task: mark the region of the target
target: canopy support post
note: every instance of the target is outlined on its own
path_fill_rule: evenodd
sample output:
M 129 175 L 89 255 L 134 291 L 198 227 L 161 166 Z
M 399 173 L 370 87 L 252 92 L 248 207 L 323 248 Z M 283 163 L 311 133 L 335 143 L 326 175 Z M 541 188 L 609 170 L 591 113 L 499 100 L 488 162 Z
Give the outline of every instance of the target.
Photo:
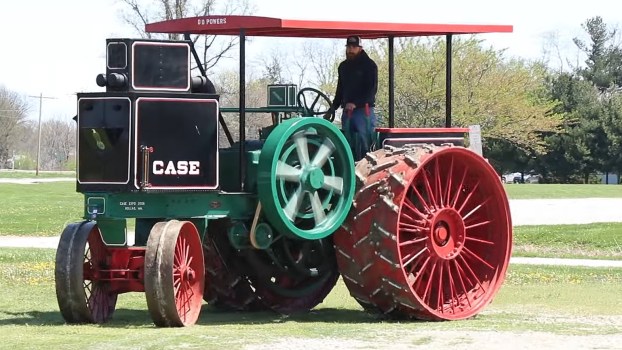
M 245 30 L 241 28 L 239 36 L 240 43 L 239 54 L 240 65 L 239 72 L 239 178 L 240 192 L 244 192 L 244 185 L 246 169 L 245 157 L 245 143 L 244 145 L 245 137 L 245 90 L 246 86 L 245 75 Z
M 446 108 L 445 127 L 450 128 L 452 122 L 451 117 L 452 109 L 452 34 L 448 34 L 446 37 Z
M 393 128 L 395 124 L 394 117 L 395 108 L 394 103 L 395 82 L 394 59 L 394 37 L 389 35 L 388 40 L 388 65 L 389 63 L 388 72 L 388 79 L 389 91 L 388 100 L 389 128 Z

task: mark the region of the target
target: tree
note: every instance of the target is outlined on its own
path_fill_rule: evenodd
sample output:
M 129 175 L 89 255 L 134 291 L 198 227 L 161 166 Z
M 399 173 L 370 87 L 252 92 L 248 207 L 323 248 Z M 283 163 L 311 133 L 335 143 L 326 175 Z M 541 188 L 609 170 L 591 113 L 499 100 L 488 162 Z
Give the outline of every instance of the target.
M 605 161 L 610 147 L 603 122 L 605 117 L 605 111 L 599 97 L 599 90 L 592 83 L 573 73 L 561 73 L 552 76 L 549 81 L 550 98 L 561 102 L 555 107 L 555 112 L 564 115 L 561 133 L 544 138 L 550 150 L 543 158 L 550 175 L 561 182 L 575 182 L 578 178 L 585 183 L 595 171 L 604 170 L 607 166 Z
M 546 151 L 542 139 L 542 133 L 557 132 L 562 117 L 552 111 L 556 103 L 547 98 L 544 83 L 546 72 L 543 66 L 517 59 L 504 59 L 502 51 L 483 48 L 482 41 L 473 37 L 453 39 L 452 124 L 456 126 L 481 125 L 483 138 L 503 139 L 525 151 L 540 154 Z M 445 105 L 445 39 L 437 37 L 405 39 L 397 42 L 395 56 L 395 121 L 397 127 L 444 127 Z M 387 115 L 388 106 L 388 58 L 386 45 L 379 45 L 371 52 L 379 67 L 379 90 L 377 96 L 379 113 Z
M 586 79 L 592 82 L 599 90 L 602 93 L 619 88 L 622 84 L 622 49 L 614 41 L 616 37 L 616 29 L 609 30 L 600 15 L 587 20 L 582 26 L 589 37 L 589 44 L 578 38 L 574 38 L 573 40 L 577 47 L 588 56 L 585 61 L 586 67 L 578 69 L 579 74 Z
M 26 120 L 26 115 L 29 110 L 28 104 L 25 98 L 3 86 L 0 86 L 0 168 L 6 167 L 7 161 L 13 156 L 15 143 L 19 141 L 18 132 L 20 127 Z
M 75 123 L 71 118 L 57 119 L 48 120 L 42 123 L 41 148 L 41 168 L 45 170 L 65 170 L 72 161 L 71 157 L 76 147 L 76 128 Z
M 125 8 L 121 15 L 124 21 L 132 27 L 143 38 L 165 38 L 171 40 L 178 40 L 182 38 L 180 34 L 169 33 L 163 34 L 145 32 L 145 25 L 153 22 L 199 16 L 208 16 L 216 13 L 220 15 L 248 15 L 254 12 L 254 8 L 248 0 L 227 0 L 220 2 L 216 0 L 118 0 L 125 4 Z M 197 52 L 202 52 L 201 58 L 203 66 L 206 71 L 215 66 L 222 58 L 226 57 L 227 53 L 238 44 L 238 37 L 227 38 L 207 35 L 191 35 L 192 41 L 197 45 Z
M 214 83 L 216 90 L 220 96 L 220 108 L 232 107 L 236 108 L 239 107 L 239 72 L 236 70 L 225 70 L 218 73 L 214 79 Z M 254 107 L 265 107 L 267 103 L 267 87 L 268 80 L 259 73 L 248 69 L 246 78 L 245 95 L 245 104 L 247 108 Z M 269 114 L 263 113 L 252 113 L 246 112 L 245 127 L 246 139 L 259 139 L 259 129 L 273 124 L 272 118 Z M 239 113 L 223 113 L 223 117 L 228 128 L 235 142 L 239 140 Z M 225 134 L 220 127 L 219 141 L 220 147 L 228 147 L 229 145 Z

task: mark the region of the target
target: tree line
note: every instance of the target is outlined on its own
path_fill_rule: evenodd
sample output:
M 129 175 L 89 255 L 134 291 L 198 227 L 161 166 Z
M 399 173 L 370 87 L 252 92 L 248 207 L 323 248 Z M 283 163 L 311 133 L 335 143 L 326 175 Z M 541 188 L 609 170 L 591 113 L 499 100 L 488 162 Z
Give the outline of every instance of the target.
M 34 170 L 37 165 L 37 155 L 40 141 L 39 170 L 75 170 L 75 149 L 76 131 L 75 122 L 69 117 L 60 116 L 42 121 L 39 140 L 39 123 L 26 117 L 32 109 L 26 98 L 4 86 L 0 86 L 0 169 L 11 169 Z

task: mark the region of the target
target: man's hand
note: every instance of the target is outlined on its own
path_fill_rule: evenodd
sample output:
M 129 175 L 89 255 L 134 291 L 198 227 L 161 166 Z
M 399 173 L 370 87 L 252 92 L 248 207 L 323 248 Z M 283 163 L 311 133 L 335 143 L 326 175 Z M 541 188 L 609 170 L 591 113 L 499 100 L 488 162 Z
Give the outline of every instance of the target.
M 347 103 L 345 106 L 345 111 L 349 112 L 353 111 L 356 107 L 357 106 L 353 103 Z

